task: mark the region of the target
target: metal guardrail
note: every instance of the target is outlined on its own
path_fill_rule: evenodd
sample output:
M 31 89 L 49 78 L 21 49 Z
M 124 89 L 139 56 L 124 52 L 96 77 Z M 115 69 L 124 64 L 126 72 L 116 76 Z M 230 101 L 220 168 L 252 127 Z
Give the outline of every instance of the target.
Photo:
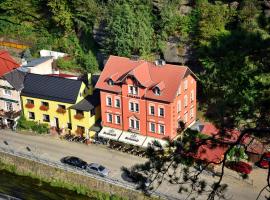
M 121 181 L 117 179 L 115 179 L 108 177 L 103 177 L 93 174 L 91 174 L 86 171 L 79 168 L 73 167 L 68 166 L 59 162 L 52 161 L 47 159 L 43 158 L 37 156 L 32 153 L 24 153 L 16 151 L 15 150 L 2 147 L 0 147 L 0 151 L 14 156 L 33 161 L 56 168 L 59 168 L 65 171 L 66 171 L 78 174 L 92 178 L 112 184 L 118 186 L 131 190 L 139 192 L 136 188 L 136 186 L 137 185 L 126 182 Z M 158 192 L 154 191 L 150 194 L 154 197 L 155 197 L 172 200 L 179 200 L 179 198 L 177 198 Z
M 1 193 L 0 194 L 0 200 L 21 200 L 21 199 L 14 197 L 12 197 L 12 196 Z

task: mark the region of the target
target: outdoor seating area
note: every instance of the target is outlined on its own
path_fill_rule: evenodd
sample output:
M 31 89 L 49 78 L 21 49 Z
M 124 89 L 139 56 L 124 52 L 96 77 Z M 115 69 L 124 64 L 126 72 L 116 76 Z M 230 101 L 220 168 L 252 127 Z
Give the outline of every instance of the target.
M 74 134 L 67 134 L 65 135 L 61 138 L 71 142 L 86 143 L 87 139 L 86 137 L 73 135 Z
M 141 148 L 142 147 L 135 146 L 128 144 L 123 143 L 121 142 L 110 140 L 109 140 L 107 145 L 108 147 L 108 148 L 119 151 L 126 153 L 132 154 L 140 157 L 144 157 L 146 156 L 146 152 L 145 149 Z

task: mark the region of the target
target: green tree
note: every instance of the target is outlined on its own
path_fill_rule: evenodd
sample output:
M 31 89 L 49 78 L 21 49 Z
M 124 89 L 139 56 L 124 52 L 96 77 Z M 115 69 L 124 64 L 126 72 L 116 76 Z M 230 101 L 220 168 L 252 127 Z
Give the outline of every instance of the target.
M 150 53 L 153 48 L 154 42 L 153 44 L 154 31 L 152 25 L 151 6 L 147 0 L 142 2 L 137 0 L 135 1 L 117 1 L 110 4 L 109 8 L 110 12 L 107 17 L 106 21 L 107 25 L 106 30 L 106 40 L 103 47 L 106 52 L 110 54 L 114 54 L 124 56 L 129 56 L 132 54 L 146 55 Z

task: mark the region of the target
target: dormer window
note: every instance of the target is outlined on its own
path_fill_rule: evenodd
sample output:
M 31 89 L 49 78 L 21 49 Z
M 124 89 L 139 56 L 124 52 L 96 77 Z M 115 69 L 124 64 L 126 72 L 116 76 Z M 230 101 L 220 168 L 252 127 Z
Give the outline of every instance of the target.
M 154 90 L 154 94 L 159 96 L 160 94 L 161 93 L 159 88 L 157 87 L 155 87 Z
M 114 82 L 110 79 L 107 81 L 108 85 L 113 86 L 114 84 Z

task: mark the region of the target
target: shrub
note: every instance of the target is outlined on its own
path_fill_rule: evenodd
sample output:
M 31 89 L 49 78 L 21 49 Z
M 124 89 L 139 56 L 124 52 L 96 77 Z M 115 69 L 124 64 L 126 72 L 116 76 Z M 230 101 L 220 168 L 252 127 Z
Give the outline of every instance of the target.
M 36 122 L 27 120 L 26 119 L 23 115 L 18 121 L 17 127 L 20 129 L 25 130 L 31 130 L 40 134 L 44 133 L 48 133 L 49 129 L 49 128 L 47 124 L 40 123 L 40 124 Z

